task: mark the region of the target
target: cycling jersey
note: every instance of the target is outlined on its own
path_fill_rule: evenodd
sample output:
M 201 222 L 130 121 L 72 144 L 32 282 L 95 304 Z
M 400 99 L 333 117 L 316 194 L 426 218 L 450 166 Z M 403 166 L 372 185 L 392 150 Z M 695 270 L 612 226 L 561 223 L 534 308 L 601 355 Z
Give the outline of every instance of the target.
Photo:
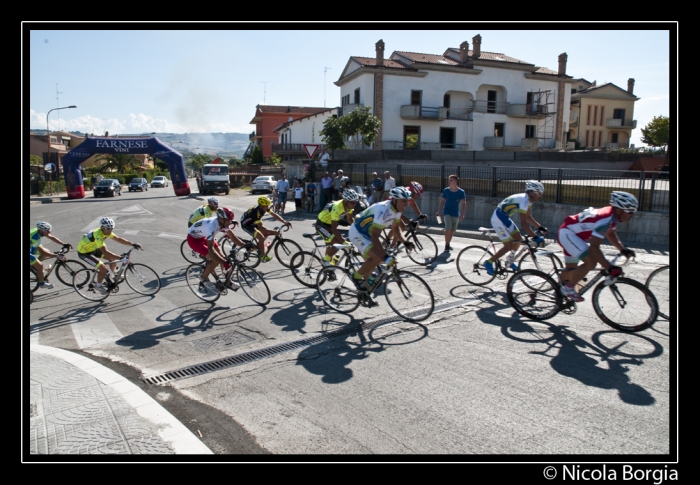
M 217 215 L 212 217 L 201 219 L 191 226 L 188 231 L 188 235 L 195 239 L 202 239 L 213 240 L 215 233 L 222 229 L 219 224 Z
M 262 218 L 265 213 L 260 207 L 261 206 L 257 205 L 252 207 L 243 213 L 241 217 L 241 226 L 254 225 L 260 223 Z
M 37 228 L 30 229 L 30 253 L 34 255 L 37 251 L 37 247 L 41 246 L 41 242 L 42 236 Z
M 372 229 L 376 227 L 380 229 L 391 226 L 396 221 L 400 219 L 402 213 L 395 210 L 390 199 L 386 201 L 374 204 L 358 214 L 354 223 L 352 226 L 361 234 L 371 238 Z
M 584 241 L 588 241 L 593 236 L 604 239 L 607 231 L 611 229 L 615 230 L 617 226 L 618 221 L 615 219 L 612 205 L 596 209 L 591 207 L 575 215 L 568 216 L 559 229 L 566 228 L 572 231 Z
M 515 233 L 519 233 L 519 229 L 511 218 L 518 213 L 527 213 L 531 203 L 526 193 L 512 195 L 500 202 L 493 213 L 490 221 L 493 228 L 500 240 L 504 242 L 509 242 Z
M 498 204 L 495 212 L 501 213 L 506 217 L 512 218 L 517 213 L 526 213 L 531 204 L 528 195 L 524 192 L 519 194 L 515 194 L 508 197 Z
M 205 218 L 211 217 L 214 213 L 208 204 L 205 204 L 194 211 L 191 215 L 188 222 L 191 224 L 193 224 L 199 220 Z
M 80 241 L 77 248 L 78 253 L 90 253 L 104 246 L 104 242 L 105 238 L 113 238 L 117 235 L 112 231 L 109 235 L 105 235 L 100 227 L 86 234 Z
M 333 221 L 339 221 L 347 214 L 353 214 L 353 208 L 345 210 L 344 203 L 344 199 L 342 199 L 337 201 L 326 204 L 323 210 L 319 213 L 318 217 L 318 221 L 322 223 L 327 225 L 331 225 Z

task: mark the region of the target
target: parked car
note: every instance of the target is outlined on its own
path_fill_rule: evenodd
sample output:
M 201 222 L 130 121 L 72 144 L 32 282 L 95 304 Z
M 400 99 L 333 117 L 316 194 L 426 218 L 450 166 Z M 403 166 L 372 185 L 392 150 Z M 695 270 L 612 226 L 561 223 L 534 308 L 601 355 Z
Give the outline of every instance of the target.
M 276 181 L 274 176 L 259 176 L 252 182 L 251 186 L 251 190 L 252 194 L 265 191 L 271 193 L 275 189 L 276 185 Z
M 95 198 L 104 196 L 107 197 L 113 197 L 117 195 L 121 195 L 121 185 L 119 180 L 113 179 L 103 179 L 96 185 L 93 191 Z
M 166 177 L 162 176 L 157 176 L 152 179 L 151 184 L 150 184 L 152 188 L 157 187 L 168 187 L 168 180 Z
M 129 192 L 138 190 L 143 191 L 147 191 L 148 189 L 148 183 L 146 179 L 144 178 L 133 178 L 130 183 L 129 186 Z

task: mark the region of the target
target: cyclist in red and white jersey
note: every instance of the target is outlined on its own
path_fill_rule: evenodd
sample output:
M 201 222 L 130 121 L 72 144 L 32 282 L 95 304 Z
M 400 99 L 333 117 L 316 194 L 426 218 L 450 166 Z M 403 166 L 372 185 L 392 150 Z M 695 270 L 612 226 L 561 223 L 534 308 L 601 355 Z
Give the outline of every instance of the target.
M 599 246 L 606 237 L 626 258 L 635 257 L 635 252 L 624 246 L 617 235 L 616 230 L 619 223 L 628 222 L 634 215 L 638 207 L 638 201 L 632 194 L 621 191 L 612 191 L 610 198 L 610 205 L 602 208 L 589 208 L 580 213 L 568 216 L 558 230 L 557 241 L 562 248 L 565 256 L 566 267 L 573 270 L 562 273 L 562 279 L 565 283 L 561 288 L 562 293 L 570 299 L 576 302 L 585 301 L 575 290 L 575 285 L 586 276 L 589 271 L 595 268 L 598 262 L 611 276 L 616 277 L 622 274 L 621 268 L 608 263 Z

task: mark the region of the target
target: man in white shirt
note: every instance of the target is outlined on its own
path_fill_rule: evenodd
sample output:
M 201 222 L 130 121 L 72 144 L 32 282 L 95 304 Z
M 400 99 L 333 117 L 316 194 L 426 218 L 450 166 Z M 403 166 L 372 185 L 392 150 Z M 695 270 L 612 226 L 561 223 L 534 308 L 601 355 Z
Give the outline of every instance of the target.
M 321 147 L 321 152 L 319 156 L 319 161 L 323 170 L 327 170 L 328 162 L 330 158 L 330 156 L 326 151 L 325 147 Z
M 286 175 L 282 174 L 280 179 L 281 180 L 277 181 L 276 188 L 278 193 L 279 211 L 280 214 L 283 214 L 285 209 L 287 198 L 287 193 L 290 187 L 289 183 L 286 179 Z
M 395 179 L 391 176 L 389 171 L 385 171 L 384 174 L 385 179 L 384 182 L 384 187 L 383 200 L 387 200 L 389 197 L 389 193 L 392 189 L 396 187 Z M 376 203 L 381 201 L 375 201 Z

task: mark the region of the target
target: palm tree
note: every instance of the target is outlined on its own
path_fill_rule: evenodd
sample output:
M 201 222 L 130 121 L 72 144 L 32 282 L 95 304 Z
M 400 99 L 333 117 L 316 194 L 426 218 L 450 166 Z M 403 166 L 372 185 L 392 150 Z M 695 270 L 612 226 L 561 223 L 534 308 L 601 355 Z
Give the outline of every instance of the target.
M 95 161 L 98 162 L 104 161 L 99 170 L 104 171 L 108 169 L 116 169 L 118 173 L 122 174 L 125 173 L 127 168 L 131 169 L 135 169 L 141 165 L 141 160 L 134 155 L 130 154 L 117 153 L 115 154 L 103 154 L 97 157 Z

